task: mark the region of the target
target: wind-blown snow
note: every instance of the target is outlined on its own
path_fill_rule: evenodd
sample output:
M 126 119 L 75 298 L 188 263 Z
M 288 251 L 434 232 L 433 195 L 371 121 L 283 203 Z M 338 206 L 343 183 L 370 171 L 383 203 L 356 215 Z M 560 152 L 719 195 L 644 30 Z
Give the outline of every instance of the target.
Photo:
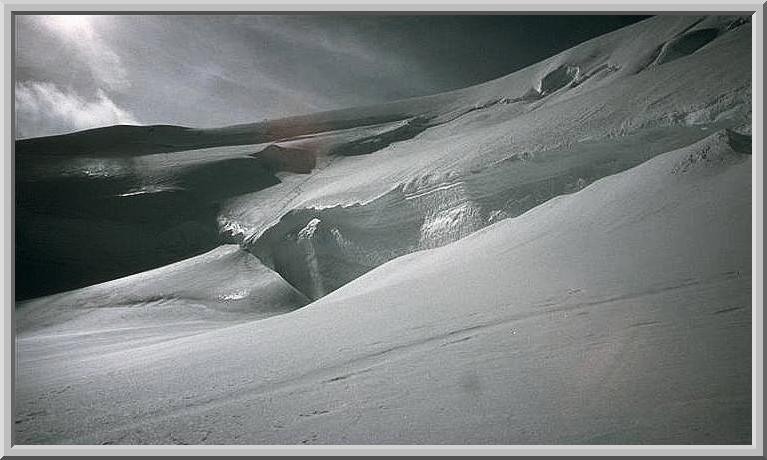
M 102 283 L 17 304 L 16 439 L 16 443 L 351 444 L 634 444 L 739 444 L 751 441 L 751 132 L 750 23 L 736 17 L 661 16 L 641 22 L 590 41 L 509 76 L 471 88 L 418 99 L 201 133 L 198 148 L 164 153 L 149 141 L 140 144 L 148 155 L 128 154 L 130 142 L 108 147 L 103 155 L 23 155 L 19 171 L 36 187 L 24 212 L 66 230 L 72 219 L 106 219 L 101 207 L 72 216 L 46 215 L 46 182 L 76 176 L 67 186 L 108 193 L 112 204 L 150 195 L 169 214 L 162 221 L 183 227 L 187 214 L 174 215 L 176 203 L 204 208 L 219 237 L 179 246 L 180 262 Z M 69 253 L 68 239 L 27 235 L 29 256 L 49 250 L 63 266 L 85 255 Z M 98 133 L 67 141 L 73 149 L 97 146 Z M 168 130 L 168 145 L 191 145 L 186 131 Z M 119 252 L 129 270 L 141 266 Z M 120 223 L 144 229 L 143 220 Z

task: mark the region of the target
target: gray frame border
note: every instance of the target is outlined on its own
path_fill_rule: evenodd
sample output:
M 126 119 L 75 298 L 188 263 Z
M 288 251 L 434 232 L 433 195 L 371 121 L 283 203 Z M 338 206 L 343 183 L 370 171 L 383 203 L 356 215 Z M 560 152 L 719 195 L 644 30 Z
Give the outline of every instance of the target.
M 15 366 L 15 346 L 13 325 L 14 297 L 13 257 L 15 227 L 14 210 L 14 140 L 13 53 L 15 38 L 14 15 L 59 12 L 106 14 L 334 14 L 342 13 L 374 14 L 632 14 L 753 13 L 752 37 L 753 127 L 764 127 L 763 103 L 764 4 L 759 0 L 740 0 L 736 3 L 723 3 L 710 0 L 678 0 L 676 4 L 653 0 L 641 3 L 624 0 L 592 0 L 582 3 L 564 0 L 545 0 L 534 3 L 529 0 L 484 0 L 478 4 L 462 3 L 458 0 L 427 0 L 411 4 L 404 0 L 379 0 L 375 2 L 359 3 L 352 0 L 337 0 L 333 3 L 324 3 L 320 0 L 288 0 L 280 3 L 228 0 L 225 5 L 198 0 L 167 0 L 160 4 L 148 0 L 109 3 L 87 0 L 68 4 L 63 0 L 1 1 L 3 18 L 2 46 L 4 59 L 3 90 L 4 109 L 0 115 L 3 127 L 2 196 L 3 207 L 2 246 L 4 258 L 2 268 L 3 315 L 2 319 L 3 367 L 3 416 L 0 426 L 3 456 L 62 455 L 92 456 L 97 455 L 174 455 L 195 456 L 218 455 L 339 455 L 438 455 L 442 456 L 475 455 L 561 455 L 620 456 L 627 455 L 764 456 L 763 393 L 763 272 L 763 187 L 764 167 L 762 130 L 753 130 L 752 146 L 757 154 L 753 156 L 752 187 L 752 278 L 757 281 L 752 284 L 752 446 L 399 446 L 28 446 L 12 446 L 13 385 Z

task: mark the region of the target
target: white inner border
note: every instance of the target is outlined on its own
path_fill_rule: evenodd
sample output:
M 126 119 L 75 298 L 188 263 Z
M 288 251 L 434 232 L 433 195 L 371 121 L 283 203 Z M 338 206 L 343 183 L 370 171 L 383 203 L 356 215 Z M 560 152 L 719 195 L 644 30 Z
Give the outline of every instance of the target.
M 564 0 L 539 0 L 534 3 L 516 2 L 512 0 L 485 0 L 476 4 L 452 0 L 421 0 L 417 3 L 401 0 L 366 2 L 343 0 L 325 3 L 320 0 L 284 0 L 280 4 L 247 0 L 229 0 L 225 5 L 197 0 L 171 0 L 159 3 L 146 0 L 107 3 L 91 0 L 69 3 L 59 0 L 37 1 L 1 1 L 3 17 L 2 45 L 4 60 L 3 85 L 3 109 L 0 119 L 3 127 L 2 196 L 3 213 L 2 238 L 3 263 L 2 272 L 3 319 L 2 324 L 3 364 L 3 416 L 0 422 L 3 455 L 70 455 L 75 456 L 112 455 L 178 455 L 189 456 L 212 455 L 332 455 L 337 456 L 360 455 L 572 455 L 607 456 L 630 455 L 763 456 L 763 234 L 763 122 L 763 41 L 764 7 L 760 0 L 739 1 L 735 3 L 707 0 L 690 0 L 668 3 L 662 0 L 652 0 L 641 3 L 619 0 L 592 0 L 587 3 Z M 752 12 L 752 42 L 753 120 L 752 139 L 753 162 L 752 177 L 752 368 L 752 446 L 368 446 L 15 446 L 11 447 L 12 415 L 11 371 L 13 336 L 12 313 L 13 309 L 12 284 L 13 237 L 12 166 L 13 138 L 12 134 L 11 23 L 13 11 L 97 11 L 101 12 L 206 11 L 299 12 L 303 11 L 418 12 L 441 11 L 490 12 L 497 11 L 646 13 L 685 12 L 706 14 L 725 11 Z

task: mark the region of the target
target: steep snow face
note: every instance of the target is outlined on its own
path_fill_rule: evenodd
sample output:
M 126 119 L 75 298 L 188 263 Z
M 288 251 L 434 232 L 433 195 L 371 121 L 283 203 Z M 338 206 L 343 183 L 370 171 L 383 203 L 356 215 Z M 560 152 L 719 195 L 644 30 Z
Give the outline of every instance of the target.
M 34 335 L 18 341 L 16 437 L 19 443 L 360 444 L 455 444 L 750 443 L 750 227 L 750 156 L 733 148 L 733 137 L 723 130 L 700 141 L 594 183 L 580 191 L 553 199 L 518 217 L 500 221 L 453 244 L 400 257 L 373 270 L 306 307 L 292 313 L 144 346 L 48 356 L 42 351 L 63 339 Z M 321 231 L 322 221 L 315 221 L 306 235 Z

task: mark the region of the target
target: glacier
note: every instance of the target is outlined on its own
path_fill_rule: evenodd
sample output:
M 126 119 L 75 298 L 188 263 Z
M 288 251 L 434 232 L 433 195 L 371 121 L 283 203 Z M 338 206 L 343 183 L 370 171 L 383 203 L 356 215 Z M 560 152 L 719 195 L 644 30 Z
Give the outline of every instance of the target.
M 751 23 L 737 16 L 657 16 L 588 41 L 513 74 L 469 88 L 378 105 L 215 129 L 116 126 L 67 135 L 17 141 L 17 252 L 15 444 L 747 444 L 751 443 Z

